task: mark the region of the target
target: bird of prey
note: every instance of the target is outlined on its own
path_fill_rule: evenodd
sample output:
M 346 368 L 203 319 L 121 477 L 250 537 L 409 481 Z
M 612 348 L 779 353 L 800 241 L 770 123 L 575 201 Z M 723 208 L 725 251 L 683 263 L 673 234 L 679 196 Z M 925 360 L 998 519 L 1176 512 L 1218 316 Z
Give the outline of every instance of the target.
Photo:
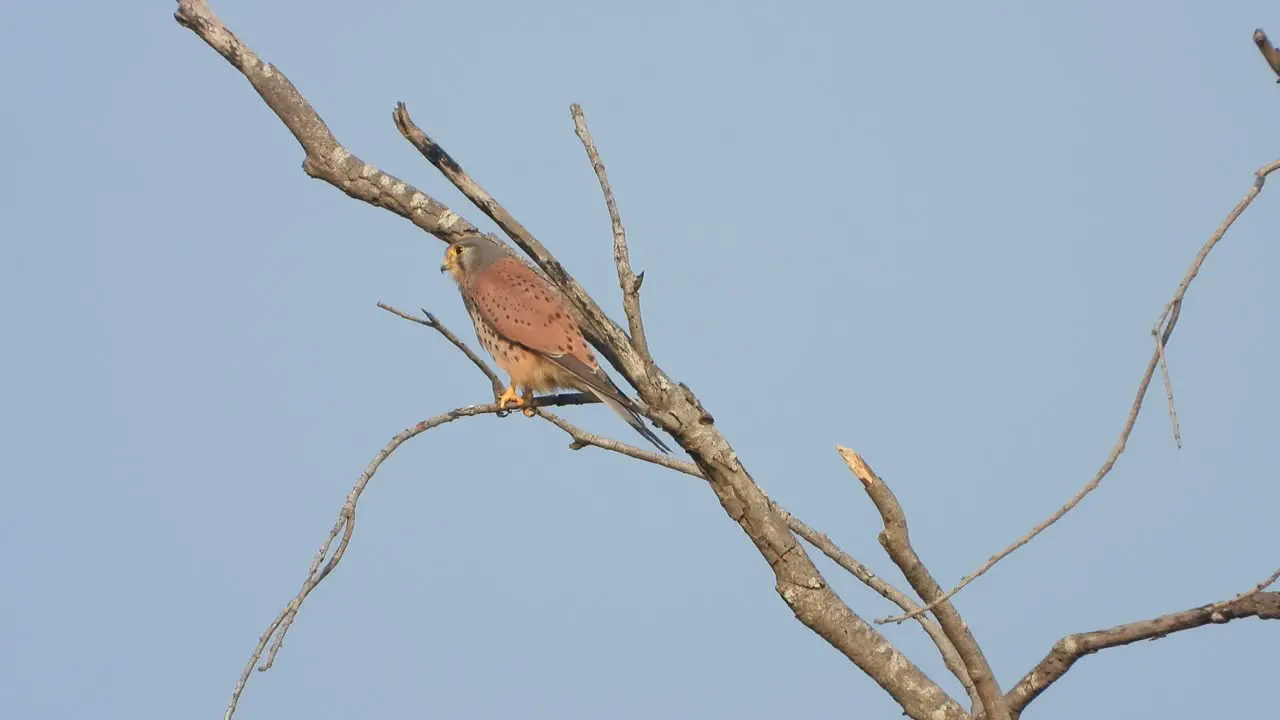
M 470 236 L 448 246 L 440 271 L 449 273 L 456 283 L 482 346 L 510 377 L 510 384 L 499 399 L 500 407 L 524 407 L 525 415 L 532 415 L 531 401 L 535 392 L 550 392 L 564 387 L 593 394 L 665 454 L 670 450 L 627 404 L 627 399 L 601 368 L 577 324 L 562 292 L 521 260 L 487 237 Z

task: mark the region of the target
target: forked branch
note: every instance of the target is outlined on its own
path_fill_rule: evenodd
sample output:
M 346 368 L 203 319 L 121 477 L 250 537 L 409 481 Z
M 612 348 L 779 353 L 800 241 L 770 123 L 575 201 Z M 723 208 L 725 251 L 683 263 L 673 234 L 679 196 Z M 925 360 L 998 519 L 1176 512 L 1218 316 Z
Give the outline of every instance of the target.
M 894 493 L 856 452 L 846 447 L 836 447 L 851 471 L 861 482 L 864 489 L 881 515 L 884 529 L 879 536 L 880 543 L 920 597 L 933 606 L 933 612 L 947 637 L 955 648 L 976 688 L 985 717 L 991 720 L 1004 720 L 1009 717 L 997 682 L 980 646 L 959 613 L 950 602 L 938 599 L 944 592 L 911 546 L 906 517 Z

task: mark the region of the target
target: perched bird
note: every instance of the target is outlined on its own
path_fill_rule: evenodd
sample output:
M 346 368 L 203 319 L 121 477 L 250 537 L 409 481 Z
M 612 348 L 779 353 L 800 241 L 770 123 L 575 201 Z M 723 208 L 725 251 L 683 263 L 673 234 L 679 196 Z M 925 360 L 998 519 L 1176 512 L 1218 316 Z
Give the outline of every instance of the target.
M 449 245 L 440 272 L 449 272 L 456 283 L 482 346 L 510 377 L 510 384 L 499 399 L 500 407 L 524 407 L 525 415 L 532 415 L 530 404 L 535 392 L 550 392 L 564 387 L 593 394 L 665 454 L 671 450 L 627 406 L 625 397 L 602 369 L 581 332 L 562 292 L 514 255 L 486 237 L 471 236 Z

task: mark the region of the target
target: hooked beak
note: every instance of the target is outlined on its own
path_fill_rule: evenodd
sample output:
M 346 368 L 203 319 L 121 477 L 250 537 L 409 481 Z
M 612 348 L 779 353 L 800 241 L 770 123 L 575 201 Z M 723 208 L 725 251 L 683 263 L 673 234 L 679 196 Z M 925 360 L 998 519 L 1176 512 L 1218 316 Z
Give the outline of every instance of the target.
M 441 264 L 439 269 L 441 273 L 442 273 L 446 272 L 449 268 L 449 264 L 447 262 Z

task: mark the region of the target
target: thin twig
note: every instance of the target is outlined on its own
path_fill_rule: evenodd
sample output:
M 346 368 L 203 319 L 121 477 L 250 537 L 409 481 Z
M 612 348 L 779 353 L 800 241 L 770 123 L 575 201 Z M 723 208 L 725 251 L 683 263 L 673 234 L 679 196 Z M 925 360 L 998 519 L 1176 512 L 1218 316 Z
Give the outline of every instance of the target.
M 1280 54 L 1272 44 L 1263 30 L 1259 28 L 1254 31 L 1253 36 L 1254 42 L 1258 47 L 1267 63 L 1276 75 L 1280 76 Z M 1279 78 L 1276 83 L 1280 83 Z
M 378 301 L 378 307 L 409 321 L 417 323 L 436 330 L 465 355 L 476 367 L 480 369 L 491 382 L 495 399 L 500 398 L 505 389 L 503 384 L 495 372 L 462 341 L 440 322 L 436 316 L 424 308 L 420 309 L 425 317 L 420 318 Z
M 581 106 L 575 103 L 569 106 L 576 134 L 584 147 L 601 187 L 612 226 L 614 258 L 623 299 L 624 311 L 628 321 L 631 344 L 646 361 L 646 365 L 652 362 L 647 343 L 640 306 L 639 290 L 642 282 L 632 271 L 625 230 L 623 226 L 606 170 L 586 123 L 585 116 Z
M 1267 177 L 1280 168 L 1280 159 L 1255 171 L 1255 179 L 1249 190 L 1201 248 L 1179 285 L 1171 301 L 1167 303 L 1157 325 L 1159 342 L 1148 363 L 1118 440 L 1105 461 L 1094 477 L 1065 504 L 1019 539 L 990 558 L 979 568 L 965 577 L 954 587 L 941 597 L 915 612 L 879 619 L 877 623 L 899 623 L 920 613 L 933 609 L 934 604 L 948 600 L 974 580 L 983 575 L 1004 558 L 1029 542 L 1079 504 L 1085 497 L 1099 486 L 1124 451 L 1141 409 L 1143 400 L 1161 356 L 1161 348 L 1167 345 L 1178 320 L 1185 295 L 1208 255 L 1242 213 L 1248 208 L 1263 188 Z
M 1250 589 L 1229 600 L 1224 601 L 1215 606 L 1215 609 L 1221 609 L 1241 602 L 1264 591 L 1266 588 L 1280 580 L 1280 567 L 1276 571 Z
M 237 707 L 239 699 L 255 666 L 261 658 L 268 643 L 274 639 L 266 660 L 258 670 L 265 671 L 271 667 L 291 625 L 305 599 L 336 567 L 343 557 L 351 539 L 354 528 L 356 509 L 359 498 L 382 463 L 404 442 L 426 431 L 457 419 L 476 415 L 497 413 L 500 409 L 496 403 L 461 407 L 421 422 L 397 434 L 372 459 L 346 498 L 338 517 L 327 538 L 313 560 L 301 589 L 272 622 L 262 635 L 233 692 L 223 720 L 230 720 Z M 341 538 L 330 560 L 321 565 L 340 534 Z
M 1223 603 L 1213 604 L 1102 630 L 1068 635 L 1057 642 L 1045 657 L 1013 687 L 1006 696 L 1007 703 L 1015 716 L 1060 678 L 1082 657 L 1109 648 L 1121 646 L 1144 640 L 1158 639 L 1174 633 L 1213 624 L 1220 624 L 1243 618 L 1280 619 L 1280 592 L 1249 594 Z
M 179 24 L 192 31 L 240 71 L 303 148 L 305 155 L 303 170 L 308 176 L 322 180 L 352 197 L 373 205 L 387 209 L 446 242 L 477 232 L 476 228 L 444 205 L 406 182 L 363 161 L 341 145 L 307 100 L 278 68 L 263 61 L 228 28 L 221 21 L 204 0 L 179 0 L 175 18 Z
M 1173 435 L 1177 449 L 1181 449 L 1180 425 L 1178 420 L 1168 366 L 1164 343 L 1161 333 L 1157 330 L 1153 330 L 1152 334 L 1156 344 L 1163 384 L 1166 392 L 1168 411 L 1171 419 Z
M 923 601 L 929 603 L 944 632 L 963 661 L 967 672 L 977 691 L 986 720 L 1008 720 L 1008 715 L 999 686 L 980 646 L 959 613 L 950 602 L 938 599 L 944 592 L 912 547 L 905 513 L 892 490 L 874 472 L 860 455 L 850 448 L 837 446 L 837 451 L 863 487 L 882 517 L 884 529 L 879 535 L 879 542 Z
M 426 431 L 461 418 L 503 412 L 495 402 L 481 405 L 463 406 L 421 422 L 393 437 L 381 451 L 375 455 L 346 498 L 338 517 L 327 538 L 313 560 L 301 589 L 268 627 L 261 637 L 233 692 L 224 720 L 229 720 L 233 714 L 253 668 L 261 658 L 268 643 L 274 638 L 264 663 L 257 669 L 261 672 L 270 669 L 304 600 L 336 567 L 343 557 L 353 535 L 357 503 L 368 484 L 382 463 L 402 444 Z M 533 403 L 534 408 L 559 407 L 599 402 L 593 396 L 577 393 L 538 396 Z M 332 556 L 324 561 L 340 534 L 341 538 Z M 576 431 L 587 439 L 595 437 L 569 426 L 572 432 Z
M 534 413 L 568 433 L 574 441 L 570 447 L 575 450 L 591 446 L 619 453 L 629 457 L 677 471 L 695 477 L 704 478 L 702 472 L 694 463 L 683 461 L 664 455 L 641 449 L 622 442 L 584 431 L 552 413 L 536 409 Z

